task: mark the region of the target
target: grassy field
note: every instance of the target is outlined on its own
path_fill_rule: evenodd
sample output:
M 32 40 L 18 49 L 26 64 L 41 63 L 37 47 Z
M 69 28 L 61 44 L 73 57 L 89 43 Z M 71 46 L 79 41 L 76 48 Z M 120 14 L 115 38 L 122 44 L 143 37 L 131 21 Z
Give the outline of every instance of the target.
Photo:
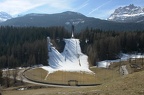
M 67 84 L 68 82 L 66 81 L 71 80 L 78 80 L 79 82 L 79 84 L 86 84 L 91 83 L 102 84 L 97 86 L 78 87 L 57 88 L 47 87 L 41 87 L 38 89 L 34 88 L 36 87 L 36 85 L 32 85 L 30 89 L 22 91 L 18 91 L 12 88 L 11 90 L 7 89 L 4 89 L 3 94 L 4 95 L 144 95 L 144 73 L 143 68 L 142 59 L 139 59 L 135 61 L 133 60 L 130 61 L 132 62 L 127 61 L 119 63 L 113 63 L 110 67 L 109 69 L 99 68 L 89 68 L 95 73 L 94 75 L 85 73 L 67 72 L 63 72 L 61 71 L 50 74 L 46 80 L 44 80 L 48 72 L 40 68 L 30 70 L 25 73 L 26 76 L 32 79 L 39 81 L 58 83 L 62 83 Z M 130 73 L 131 74 L 125 75 L 121 75 L 119 72 L 120 63 L 122 65 L 127 65 L 127 68 Z M 135 64 L 142 69 L 135 68 L 130 65 Z
M 93 87 L 78 87 L 74 88 L 76 87 L 68 88 L 52 88 L 46 87 L 48 88 L 35 89 L 20 91 L 13 90 L 9 90 L 3 91 L 3 95 L 144 95 L 144 84 L 143 79 L 144 71 L 139 71 L 141 72 L 138 72 L 124 76 L 119 77 L 111 80 L 111 81 L 104 83 L 101 85 Z
M 72 72 L 58 71 L 48 75 L 47 79 L 46 77 L 48 72 L 40 68 L 36 68 L 38 69 L 32 69 L 25 72 L 25 77 L 26 75 L 29 79 L 38 81 L 43 82 L 51 83 L 64 84 L 68 84 L 69 79 L 70 80 L 74 80 L 78 81 L 78 85 L 96 84 L 101 84 L 105 82 L 109 81 L 114 78 L 120 77 L 119 73 L 119 69 L 118 68 L 112 69 L 96 68 L 91 68 L 91 70 L 96 74 L 91 74 L 84 72 Z
M 38 69 L 27 70 L 29 71 L 25 72 L 25 76 L 26 76 L 30 79 L 42 82 L 50 83 L 63 84 L 68 84 L 68 81 L 73 80 L 79 81 L 78 82 L 79 86 L 81 84 L 95 84 L 96 82 L 96 78 L 95 74 L 88 74 L 84 72 L 71 72 L 59 71 L 49 74 L 48 77 L 46 77 L 48 73 L 48 72 L 40 68 L 36 68 Z

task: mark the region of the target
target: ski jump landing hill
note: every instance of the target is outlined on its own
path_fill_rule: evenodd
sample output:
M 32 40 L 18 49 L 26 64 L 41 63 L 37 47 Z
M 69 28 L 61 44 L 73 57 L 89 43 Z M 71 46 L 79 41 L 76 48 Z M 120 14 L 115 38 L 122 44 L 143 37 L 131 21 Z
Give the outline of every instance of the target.
M 92 73 L 91 69 L 90 71 L 89 69 L 88 56 L 82 53 L 81 51 L 79 39 L 72 38 L 74 37 L 68 39 L 64 39 L 64 40 L 66 44 L 64 48 L 64 51 L 61 53 L 55 48 L 51 42 L 50 38 L 48 37 L 47 36 L 48 48 L 48 54 L 49 58 L 48 61 L 49 66 L 47 66 L 41 67 L 44 69 L 48 71 L 49 73 L 49 74 L 54 72 L 57 71 L 61 71 L 78 72 L 85 72 Z

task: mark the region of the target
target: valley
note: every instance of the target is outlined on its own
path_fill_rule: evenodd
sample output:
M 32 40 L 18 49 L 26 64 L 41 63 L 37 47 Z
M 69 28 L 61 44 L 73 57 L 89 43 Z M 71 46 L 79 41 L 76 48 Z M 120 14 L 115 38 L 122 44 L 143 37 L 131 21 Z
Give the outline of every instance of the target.
M 115 2 L 116 6 L 112 9 L 100 11 L 99 10 L 110 4 L 113 0 L 105 2 L 101 5 L 97 6 L 96 7 L 97 3 L 94 3 L 95 6 L 90 6 L 93 5 L 92 0 L 86 0 L 79 7 L 75 9 L 71 9 L 63 11 L 62 10 L 57 12 L 49 13 L 44 12 L 30 13 L 31 11 L 22 10 L 13 11 L 5 10 L 6 12 L 1 11 L 0 14 L 0 95 L 144 95 L 144 83 L 143 81 L 144 67 L 144 10 L 143 6 L 139 4 L 119 5 Z M 85 14 L 81 14 L 80 10 L 88 6 L 93 9 L 89 13 L 87 9 L 83 11 Z M 97 16 L 102 12 L 104 17 L 108 14 L 107 19 L 97 18 Z M 6 1 L 0 2 L 2 9 L 4 9 L 2 3 L 5 4 L 10 4 L 10 0 L 6 0 Z M 63 2 L 67 2 L 63 0 L 61 2 L 51 3 L 57 6 Z M 30 5 L 32 6 L 30 0 L 26 0 L 26 5 Z M 36 6 L 38 8 L 45 8 L 38 4 Z M 90 15 L 96 12 L 99 12 L 94 16 Z M 19 12 L 24 14 L 16 16 Z M 63 8 L 68 7 L 63 3 Z M 29 8 L 35 9 L 35 6 L 31 7 L 26 7 Z M 106 8 L 110 8 L 115 5 L 111 5 Z M 15 1 L 12 5 L 19 2 L 14 0 Z M 54 8 L 50 8 L 49 10 L 56 9 Z M 40 0 L 36 0 L 35 3 Z M 13 14 L 11 16 L 9 12 Z

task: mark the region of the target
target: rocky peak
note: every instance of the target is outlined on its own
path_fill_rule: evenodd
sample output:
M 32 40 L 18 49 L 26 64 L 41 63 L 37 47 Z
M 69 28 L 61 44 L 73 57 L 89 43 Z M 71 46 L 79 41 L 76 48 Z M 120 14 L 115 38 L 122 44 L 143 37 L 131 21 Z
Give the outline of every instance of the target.
M 12 18 L 13 17 L 9 14 L 5 12 L 0 12 L 0 22 L 2 22 Z
M 131 4 L 128 6 L 120 7 L 116 9 L 115 9 L 114 13 L 112 13 L 108 19 L 108 20 L 113 21 L 124 22 L 128 20 L 131 22 L 130 20 L 133 19 L 133 20 L 138 18 L 139 17 L 144 16 L 144 8 L 137 6 L 133 5 L 135 4 Z

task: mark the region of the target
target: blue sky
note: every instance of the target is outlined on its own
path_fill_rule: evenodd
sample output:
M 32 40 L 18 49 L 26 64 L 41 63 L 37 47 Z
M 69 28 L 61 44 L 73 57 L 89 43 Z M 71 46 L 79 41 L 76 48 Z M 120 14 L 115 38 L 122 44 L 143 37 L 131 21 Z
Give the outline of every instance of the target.
M 113 13 L 115 9 L 121 6 L 125 6 L 131 4 L 135 4 L 133 5 L 144 7 L 144 0 L 0 0 L 0 11 L 3 11 L 8 13 L 12 15 L 12 16 L 23 15 L 27 14 L 28 13 L 45 13 L 47 14 L 58 13 L 66 11 L 72 11 L 79 12 L 87 16 L 92 17 L 103 19 L 105 19 L 109 17 L 111 13 Z

